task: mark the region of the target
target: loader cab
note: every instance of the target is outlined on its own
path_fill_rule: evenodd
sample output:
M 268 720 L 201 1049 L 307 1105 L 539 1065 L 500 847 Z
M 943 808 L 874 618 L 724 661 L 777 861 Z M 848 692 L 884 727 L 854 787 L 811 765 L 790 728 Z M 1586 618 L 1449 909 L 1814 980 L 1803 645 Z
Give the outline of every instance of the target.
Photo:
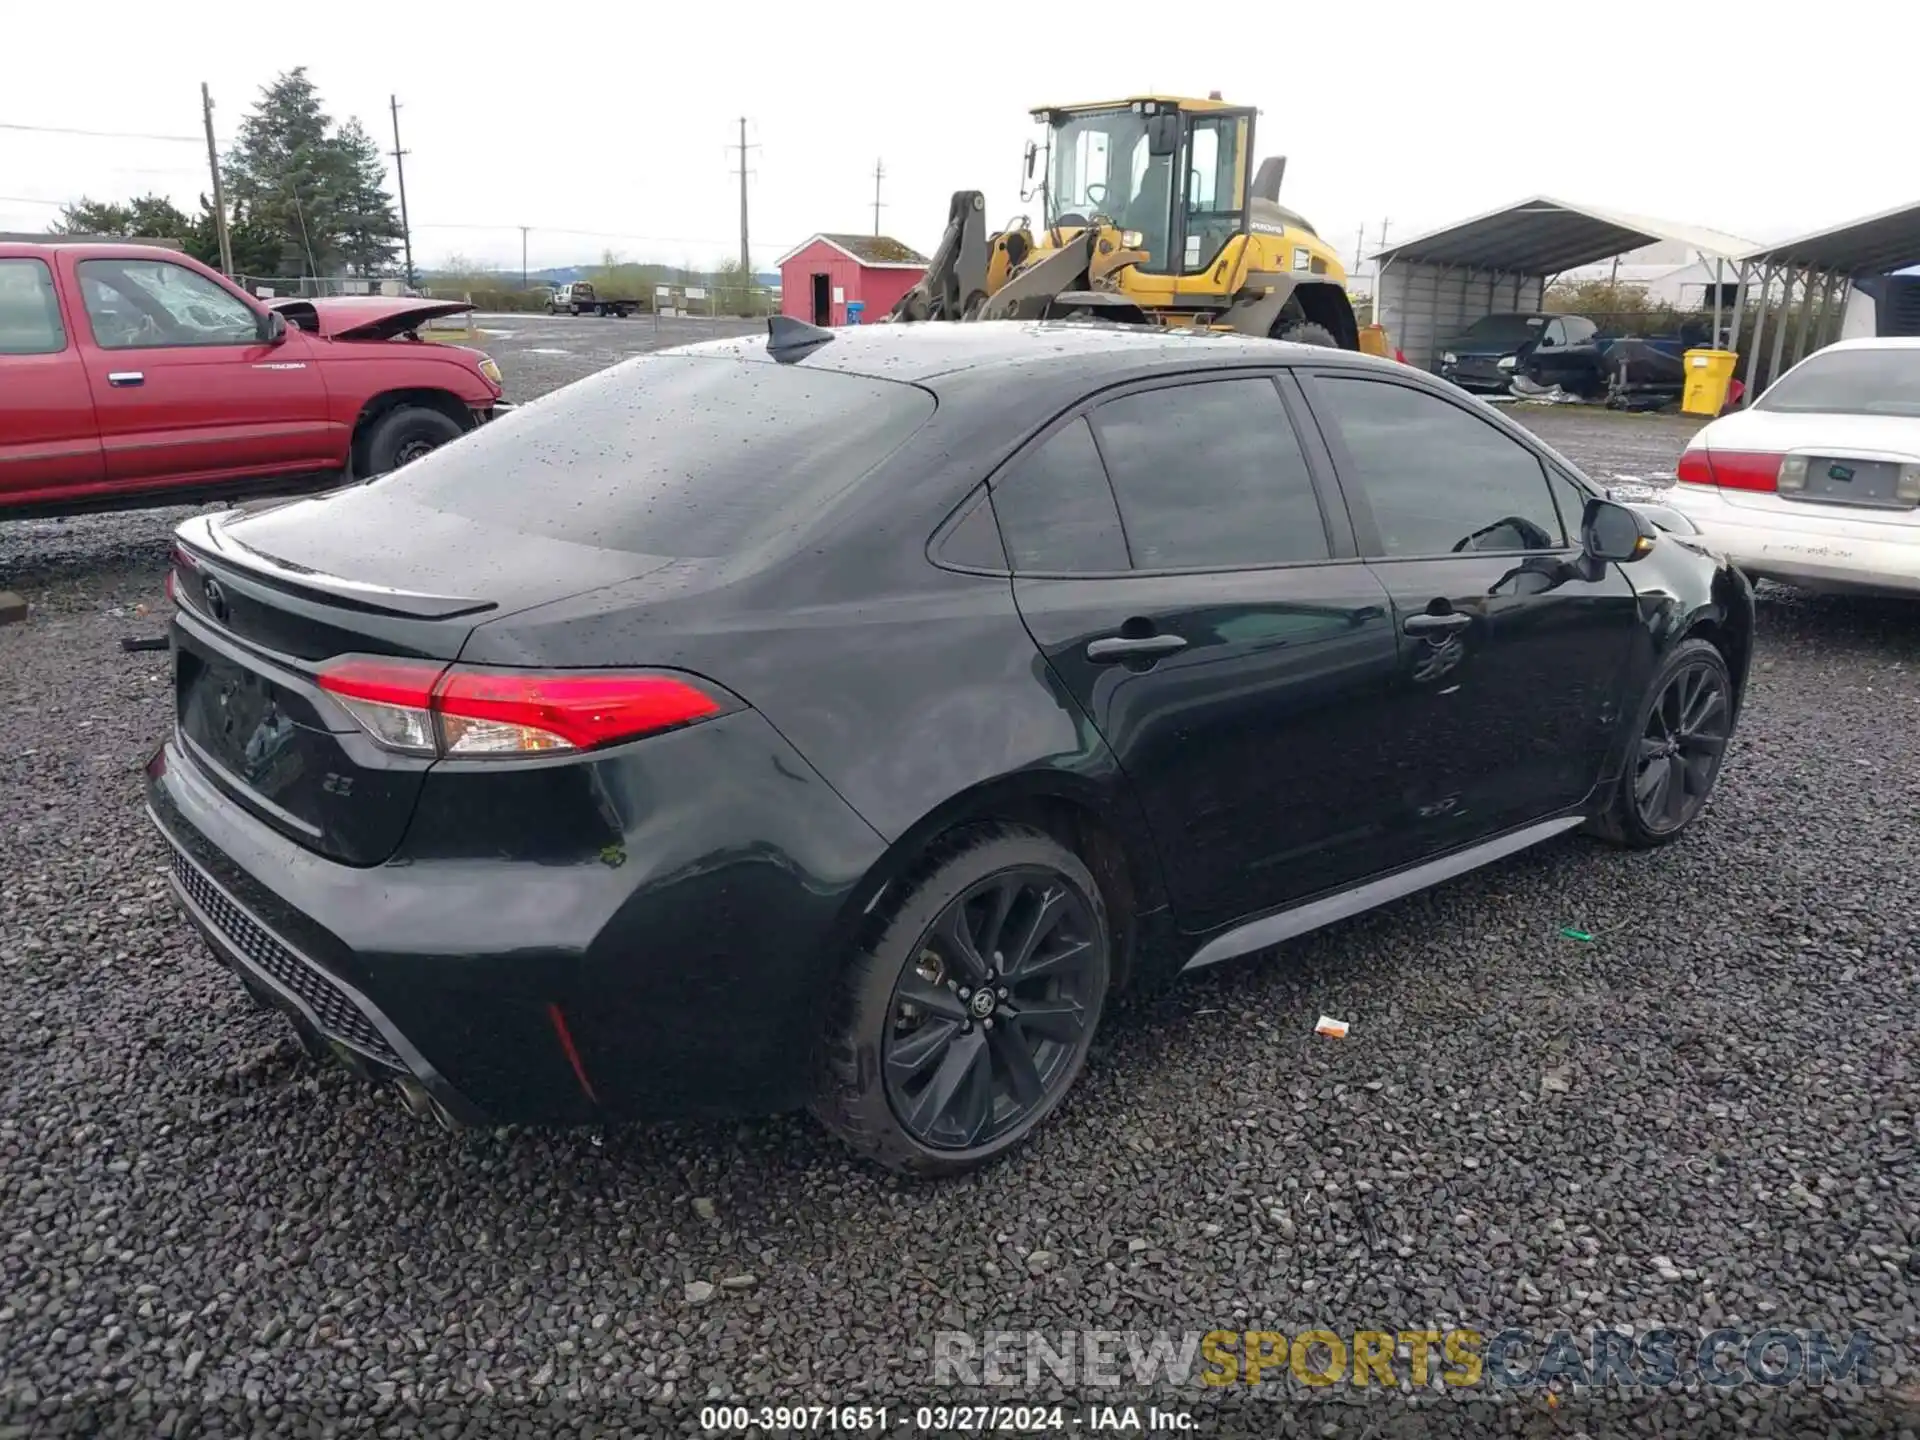
M 1143 98 L 1103 105 L 1048 108 L 1033 113 L 1046 128 L 1046 215 L 1049 228 L 1074 229 L 1104 221 L 1122 232 L 1122 245 L 1147 253 L 1141 272 L 1173 276 L 1206 272 L 1230 239 L 1249 230 L 1249 190 L 1255 110 L 1210 102 Z

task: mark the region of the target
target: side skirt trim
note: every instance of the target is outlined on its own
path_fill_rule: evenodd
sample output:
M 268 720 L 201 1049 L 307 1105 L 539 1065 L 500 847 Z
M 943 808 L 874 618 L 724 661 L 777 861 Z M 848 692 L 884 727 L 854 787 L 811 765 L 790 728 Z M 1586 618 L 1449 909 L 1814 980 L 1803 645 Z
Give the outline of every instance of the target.
M 1540 822 L 1334 895 L 1327 896 L 1246 923 L 1212 938 L 1181 968 L 1187 971 L 1268 948 L 1464 874 L 1581 826 L 1586 816 L 1576 815 Z

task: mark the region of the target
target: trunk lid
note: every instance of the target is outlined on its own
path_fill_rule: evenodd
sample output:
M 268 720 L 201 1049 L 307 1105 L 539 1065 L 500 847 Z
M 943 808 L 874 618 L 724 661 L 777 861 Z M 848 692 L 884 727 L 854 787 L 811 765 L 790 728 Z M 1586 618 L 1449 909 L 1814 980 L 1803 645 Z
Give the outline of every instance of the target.
M 378 865 L 398 847 L 433 759 L 383 751 L 316 681 L 323 663 L 349 653 L 406 657 L 444 665 L 457 657 L 477 624 L 525 609 L 658 569 L 664 560 L 492 529 L 480 522 L 415 506 L 370 488 L 280 507 L 240 518 L 198 516 L 178 528 L 172 582 L 180 613 L 173 628 L 177 736 L 181 747 L 230 795 L 259 819 L 316 853 L 351 865 Z
M 1897 469 L 1900 464 L 1920 464 L 1920 419 L 1901 416 L 1806 414 L 1749 409 L 1719 419 L 1700 435 L 1709 456 L 1721 451 L 1804 456 L 1824 469 L 1836 463 L 1863 472 Z M 1810 484 L 1805 498 L 1783 496 L 1777 492 L 1721 487 L 1720 497 L 1736 508 L 1797 515 L 1822 512 L 1854 522 L 1909 527 L 1920 525 L 1920 513 L 1912 508 L 1847 502 L 1841 487 Z

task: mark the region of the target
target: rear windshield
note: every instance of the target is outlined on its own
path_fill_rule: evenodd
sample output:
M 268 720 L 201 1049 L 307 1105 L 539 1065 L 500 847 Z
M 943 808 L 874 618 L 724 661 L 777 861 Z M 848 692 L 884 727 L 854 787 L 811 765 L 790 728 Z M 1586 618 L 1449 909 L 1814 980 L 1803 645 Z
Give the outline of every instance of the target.
M 644 356 L 582 380 L 463 443 L 421 458 L 375 483 L 393 497 L 484 523 L 571 543 L 677 558 L 717 558 L 743 553 L 804 522 L 901 446 L 934 413 L 933 397 L 911 385 L 795 366 L 714 358 Z
M 1757 409 L 1793 413 L 1826 413 L 1920 417 L 1920 349 L 1872 348 L 1830 351 L 1813 356 L 1768 388 L 1756 403 Z
M 1463 335 L 1462 339 L 1481 343 L 1515 345 L 1525 344 L 1547 323 L 1544 317 L 1515 315 L 1485 316 L 1474 323 Z

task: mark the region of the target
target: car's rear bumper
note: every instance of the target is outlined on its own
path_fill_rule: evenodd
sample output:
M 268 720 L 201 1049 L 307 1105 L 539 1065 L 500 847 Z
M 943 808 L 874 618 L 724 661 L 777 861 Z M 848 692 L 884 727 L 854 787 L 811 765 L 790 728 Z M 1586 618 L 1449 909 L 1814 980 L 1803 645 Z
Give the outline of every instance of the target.
M 882 852 L 882 842 L 755 712 L 745 712 L 572 765 L 539 781 L 550 807 L 521 815 L 497 836 L 456 785 L 438 800 L 429 781 L 402 849 L 386 864 L 361 868 L 326 860 L 266 825 L 230 798 L 192 756 L 170 741 L 148 765 L 148 808 L 167 843 L 175 895 L 220 959 L 355 1068 L 376 1078 L 413 1080 L 460 1123 L 557 1123 L 763 1113 L 804 1104 L 835 978 L 848 897 Z M 599 812 L 621 812 L 623 840 L 577 833 L 571 798 Z
M 1662 493 L 1662 501 L 1692 520 L 1707 547 L 1725 556 L 1753 578 L 1771 579 L 1815 590 L 1920 595 L 1920 527 L 1890 524 L 1885 521 L 1834 514 L 1832 507 L 1810 507 L 1785 515 L 1732 503 L 1715 487 L 1680 484 Z

